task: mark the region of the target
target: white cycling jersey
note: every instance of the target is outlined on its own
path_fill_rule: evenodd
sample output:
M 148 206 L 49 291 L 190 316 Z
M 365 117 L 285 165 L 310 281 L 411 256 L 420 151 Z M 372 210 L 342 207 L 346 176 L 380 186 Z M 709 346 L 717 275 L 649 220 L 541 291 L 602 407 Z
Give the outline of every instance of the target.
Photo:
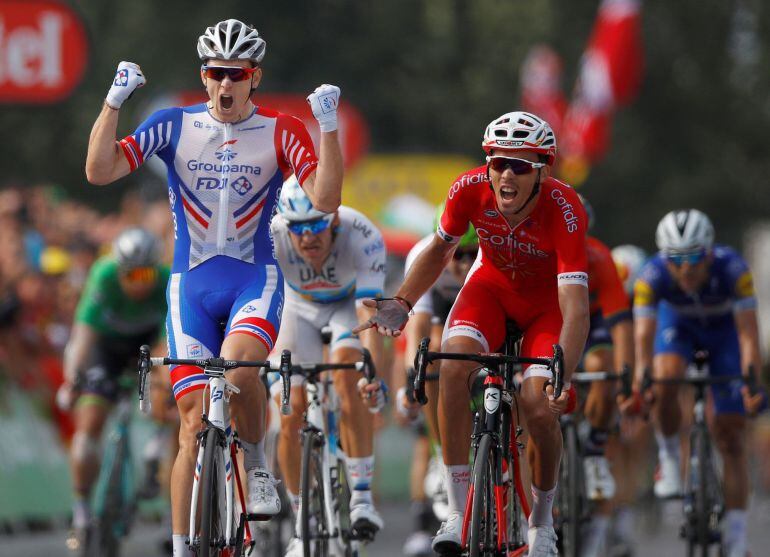
M 413 310 L 416 313 L 426 313 L 436 317 L 437 307 L 435 309 L 434 298 L 438 297 L 450 305 L 453 303 L 463 285 L 449 270 L 446 265 L 437 279 L 434 283 L 418 300 L 414 305 Z M 415 244 L 408 254 L 405 263 L 405 277 L 409 271 L 415 260 L 418 256 L 431 242 L 435 234 L 431 234 L 423 238 Z
M 301 258 L 292 245 L 289 230 L 285 219 L 278 213 L 273 219 L 271 225 L 275 248 L 275 254 L 285 278 L 287 303 L 291 302 L 292 298 L 299 298 L 312 302 L 323 304 L 336 302 L 348 298 L 360 299 L 377 297 L 383 294 L 386 265 L 386 251 L 384 241 L 380 232 L 367 217 L 352 208 L 341 206 L 338 211 L 340 223 L 336 228 L 331 252 L 319 273 Z

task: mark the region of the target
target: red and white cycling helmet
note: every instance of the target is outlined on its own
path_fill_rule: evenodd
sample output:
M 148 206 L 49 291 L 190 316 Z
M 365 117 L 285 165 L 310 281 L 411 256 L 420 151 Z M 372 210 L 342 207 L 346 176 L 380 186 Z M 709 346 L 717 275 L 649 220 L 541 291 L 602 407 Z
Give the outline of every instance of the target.
M 547 164 L 552 165 L 555 159 L 557 149 L 555 136 L 551 127 L 546 121 L 531 113 L 520 111 L 505 113 L 491 122 L 485 130 L 482 146 L 488 156 L 494 150 L 519 151 L 528 151 L 547 156 Z
M 264 57 L 266 49 L 266 43 L 259 35 L 257 30 L 236 19 L 229 19 L 220 22 L 212 27 L 208 27 L 198 40 L 197 50 L 201 60 L 211 59 L 230 60 L 249 60 L 255 64 L 259 64 Z

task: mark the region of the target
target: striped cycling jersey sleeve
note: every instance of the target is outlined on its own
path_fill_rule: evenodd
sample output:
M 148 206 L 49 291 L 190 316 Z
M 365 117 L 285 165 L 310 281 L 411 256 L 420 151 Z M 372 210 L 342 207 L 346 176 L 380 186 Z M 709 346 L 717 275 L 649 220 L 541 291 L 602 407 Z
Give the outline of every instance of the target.
M 178 122 L 175 116 L 179 109 L 172 108 L 158 111 L 153 114 L 138 127 L 134 133 L 126 137 L 119 142 L 125 156 L 130 166 L 130 170 L 134 171 L 153 155 L 160 152 L 170 145 L 173 131 Z
M 305 126 L 298 118 L 283 114 L 277 114 L 275 144 L 279 165 L 287 179 L 293 172 L 301 186 L 318 165 L 318 161 L 312 140 Z

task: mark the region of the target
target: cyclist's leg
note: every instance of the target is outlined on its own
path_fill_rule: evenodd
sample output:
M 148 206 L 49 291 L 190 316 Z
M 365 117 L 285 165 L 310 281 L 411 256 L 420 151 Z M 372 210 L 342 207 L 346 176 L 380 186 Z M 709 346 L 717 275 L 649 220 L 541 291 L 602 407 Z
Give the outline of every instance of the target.
M 172 537 L 175 555 L 192 555 L 185 542 L 189 527 L 189 515 L 194 469 L 197 456 L 197 434 L 201 428 L 201 390 L 207 385 L 207 378 L 199 368 L 192 366 L 170 366 L 172 388 L 178 408 L 180 424 L 179 435 L 179 449 L 172 468 L 170 489 L 172 517 Z M 201 291 L 202 281 L 196 273 L 172 273 L 167 290 L 167 299 L 169 311 L 167 318 L 167 338 L 170 358 L 208 358 L 218 352 L 222 342 L 222 330 L 218 320 L 210 316 L 202 304 L 205 293 Z
M 521 388 L 520 400 L 523 411 L 523 421 L 529 433 L 527 453 L 532 485 L 532 508 L 529 521 L 530 530 L 541 529 L 552 531 L 553 526 L 552 509 L 553 497 L 555 493 L 562 448 L 562 436 L 558 416 L 550 411 L 544 392 L 544 384 L 553 374 L 543 366 L 533 366 L 526 367 Z M 558 342 L 562 319 L 558 304 L 555 300 L 544 304 L 538 315 L 530 320 L 520 320 L 524 333 L 521 351 L 523 357 L 547 357 L 553 353 L 552 346 Z M 532 542 L 533 535 L 529 535 Z
M 723 488 L 726 513 L 724 518 L 725 530 L 725 543 L 728 555 L 740 554 L 745 555 L 747 550 L 746 517 L 748 503 L 749 483 L 748 462 L 746 444 L 746 420 L 738 382 L 732 384 L 714 385 L 711 390 L 713 398 L 715 414 L 712 425 L 716 448 L 719 452 L 723 463 Z M 714 375 L 740 375 L 740 349 L 735 331 L 731 327 L 717 331 L 713 331 L 707 344 L 710 356 L 710 372 Z
M 655 494 L 662 498 L 676 496 L 681 493 L 681 462 L 679 433 L 681 428 L 682 417 L 678 394 L 679 390 L 678 386 L 657 384 L 653 389 L 655 400 L 652 412 L 655 424 L 655 435 L 658 445 L 659 468 L 655 484 Z M 658 311 L 658 321 L 654 344 L 653 377 L 659 379 L 683 377 L 694 349 L 695 336 L 676 314 L 665 306 L 661 306 Z
M 440 367 L 438 418 L 448 499 L 449 515 L 434 539 L 433 550 L 459 549 L 460 536 L 470 480 L 469 447 L 472 430 L 472 419 L 469 411 L 471 376 L 477 365 L 471 362 L 443 360 Z M 495 285 L 479 279 L 477 275 L 472 275 L 462 288 L 448 317 L 443 340 L 442 351 L 467 353 L 488 352 L 500 346 L 505 338 L 505 313 L 499 302 L 507 293 Z
M 267 404 L 267 391 L 257 368 L 233 368 L 226 377 L 241 391 L 230 399 L 230 412 L 235 424 L 243 450 L 243 464 L 246 472 L 249 489 L 247 509 L 250 513 L 264 516 L 275 515 L 280 511 L 280 499 L 275 488 L 277 483 L 269 470 L 264 448 Z M 273 264 L 257 269 L 258 273 L 240 293 L 232 304 L 221 350 L 221 357 L 236 360 L 266 360 L 275 344 L 280 325 L 283 302 L 283 277 L 278 267 Z
M 277 361 L 282 350 L 291 350 L 293 363 L 311 363 L 320 362 L 323 357 L 323 347 L 319 330 L 325 323 L 317 325 L 318 309 L 309 304 L 297 300 L 291 292 L 287 292 L 287 303 L 283 312 L 281 329 L 271 359 Z M 280 432 L 278 438 L 278 461 L 289 499 L 296 515 L 299 503 L 301 463 L 301 440 L 300 433 L 303 423 L 303 416 L 306 406 L 305 392 L 302 386 L 305 379 L 298 375 L 292 375 L 290 401 L 292 410 L 290 415 L 280 415 Z M 279 408 L 281 403 L 282 382 L 279 378 L 271 387 L 271 394 Z

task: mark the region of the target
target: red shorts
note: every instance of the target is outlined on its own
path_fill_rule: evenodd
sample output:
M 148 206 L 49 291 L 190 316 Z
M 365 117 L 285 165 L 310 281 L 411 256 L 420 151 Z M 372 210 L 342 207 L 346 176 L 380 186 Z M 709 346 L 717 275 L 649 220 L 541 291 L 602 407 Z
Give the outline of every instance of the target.
M 467 281 L 461 290 L 450 312 L 442 341 L 442 345 L 450 338 L 457 336 L 466 336 L 477 340 L 486 352 L 499 350 L 505 339 L 505 326 L 506 320 L 514 321 L 523 333 L 521 355 L 525 357 L 545 357 L 549 358 L 553 356 L 553 345 L 558 343 L 562 325 L 562 318 L 556 289 L 524 294 L 498 282 L 483 278 L 482 273 L 476 272 Z M 552 373 L 543 366 L 528 366 L 524 377 L 536 376 L 551 377 Z

